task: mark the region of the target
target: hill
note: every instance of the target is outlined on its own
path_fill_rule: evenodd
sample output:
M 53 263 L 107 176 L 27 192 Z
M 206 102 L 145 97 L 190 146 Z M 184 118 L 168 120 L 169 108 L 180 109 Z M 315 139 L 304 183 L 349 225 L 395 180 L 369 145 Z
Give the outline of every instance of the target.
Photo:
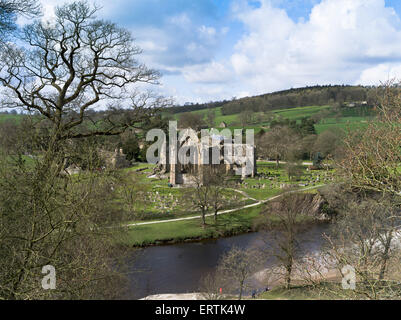
M 268 129 L 275 121 L 291 120 L 300 123 L 303 118 L 313 119 L 317 134 L 332 128 L 344 128 L 348 127 L 355 128 L 363 126 L 376 114 L 372 106 L 376 103 L 374 98 L 375 88 L 358 86 L 316 86 L 287 90 L 258 96 L 200 105 L 189 105 L 171 108 L 169 112 L 173 113 L 172 117 L 177 120 L 182 120 L 189 114 L 195 115 L 209 127 L 220 127 L 220 123 L 231 129 L 242 128 L 252 128 L 257 132 Z
M 312 106 L 288 108 L 284 109 L 279 109 L 267 114 L 262 112 L 256 112 L 251 114 L 249 119 L 244 123 L 241 122 L 241 114 L 223 115 L 221 107 L 205 110 L 201 110 L 183 113 L 175 114 L 174 119 L 180 121 L 186 114 L 191 113 L 199 115 L 201 119 L 206 122 L 208 127 L 220 128 L 220 124 L 225 123 L 229 129 L 237 129 L 241 128 L 248 129 L 254 129 L 256 133 L 262 130 L 268 130 L 272 122 L 287 119 L 300 123 L 303 118 L 311 118 L 315 120 L 315 127 L 317 134 L 332 128 L 339 128 L 344 129 L 348 127 L 356 128 L 366 125 L 367 121 L 373 117 L 375 113 L 372 107 L 356 107 L 352 108 L 346 107 L 342 107 L 335 109 L 328 105 L 323 106 Z M 212 113 L 214 118 L 213 123 L 208 123 L 208 113 Z
M 353 86 L 345 85 L 328 85 L 326 86 L 319 86 L 296 88 L 250 97 L 246 97 L 239 99 L 234 98 L 229 101 L 225 100 L 221 101 L 210 102 L 202 104 L 187 103 L 181 106 L 176 106 L 169 108 L 168 112 L 172 114 L 218 108 L 221 107 L 223 115 L 236 114 L 246 110 L 251 110 L 255 112 L 260 111 L 270 111 L 284 108 L 288 108 L 317 105 L 320 106 L 337 103 L 342 104 L 347 102 L 362 101 L 368 101 L 371 103 L 374 98 L 374 87 Z

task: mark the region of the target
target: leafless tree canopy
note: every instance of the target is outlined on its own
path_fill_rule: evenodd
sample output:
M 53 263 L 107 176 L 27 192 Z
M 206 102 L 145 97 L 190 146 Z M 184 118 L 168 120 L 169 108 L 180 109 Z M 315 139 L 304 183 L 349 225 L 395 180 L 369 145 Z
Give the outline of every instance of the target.
M 298 245 L 298 234 L 300 230 L 299 225 L 300 219 L 310 211 L 311 207 L 311 203 L 306 195 L 301 193 L 294 193 L 290 194 L 286 194 L 273 202 L 268 203 L 264 211 L 265 227 L 275 238 L 275 242 L 270 253 L 272 255 L 277 259 L 279 263 L 285 270 L 285 274 L 284 276 L 287 289 L 290 289 L 295 262 L 295 256 L 299 250 Z M 280 228 L 281 229 L 277 229 L 277 223 Z M 276 219 L 271 219 L 273 215 Z
M 366 130 L 358 130 L 349 133 L 345 140 L 344 158 L 336 164 L 341 168 L 345 178 L 350 179 L 352 186 L 363 190 L 371 190 L 375 192 L 380 192 L 401 195 L 401 180 L 399 172 L 399 166 L 401 158 L 401 132 L 400 128 L 401 122 L 401 93 L 399 85 L 390 82 L 377 89 L 378 99 L 379 102 L 377 106 L 379 113 L 377 118 L 370 122 Z
M 17 146 L 0 152 L 0 277 L 0 299 L 94 299 L 116 297 L 121 286 L 121 273 L 116 271 L 121 265 L 115 261 L 119 257 L 117 244 L 122 230 L 109 226 L 120 225 L 122 220 L 121 211 L 115 203 L 114 185 L 121 180 L 117 173 L 97 170 L 102 167 L 102 162 L 98 155 L 101 139 L 94 139 L 100 135 L 117 135 L 138 123 L 145 123 L 154 111 L 154 107 L 163 105 L 165 100 L 150 93 L 141 93 L 135 85 L 139 83 L 157 83 L 158 73 L 139 63 L 135 58 L 142 51 L 133 42 L 131 34 L 113 23 L 95 18 L 96 9 L 85 2 L 74 2 L 57 8 L 55 21 L 45 23 L 36 21 L 24 28 L 20 46 L 8 43 L 1 48 L 0 82 L 3 86 L 2 96 L 6 97 L 1 106 L 8 108 L 19 108 L 39 116 L 27 117 L 16 132 L 17 136 L 7 141 L 9 145 L 17 140 Z M 58 271 L 57 289 L 51 292 L 43 290 L 40 285 L 41 268 L 48 264 L 54 266 Z M 83 171 L 74 176 L 65 173 L 66 164 L 78 157 Z M 105 112 L 95 114 L 96 118 L 89 118 L 90 110 L 100 106 L 112 106 Z
M 243 249 L 236 247 L 234 247 L 222 256 L 217 269 L 217 275 L 224 285 L 224 289 L 233 293 L 237 291 L 239 300 L 242 298 L 244 291 L 249 288 L 249 283 L 247 282 L 258 270 L 261 266 L 263 261 L 262 256 L 259 251 L 251 248 L 247 249 Z
M 7 13 L 12 13 L 21 14 L 30 17 L 32 17 L 39 14 L 40 10 L 40 6 L 37 1 L 31 0 L 0 0 L 0 10 Z
M 123 287 L 123 276 L 115 269 L 125 265 L 117 262 L 123 256 L 116 245 L 117 239 L 122 233 L 120 229 L 108 228 L 113 224 L 119 222 L 119 213 L 113 205 L 114 197 L 111 188 L 119 179 L 113 174 L 107 175 L 100 172 L 84 173 L 72 177 L 61 175 L 57 165 L 49 165 L 47 171 L 43 169 L 42 159 L 38 158 L 30 166 L 17 158 L 12 162 L 6 157 L 0 157 L 0 299 L 92 299 L 115 298 Z M 57 273 L 57 290 L 43 290 L 41 284 L 42 275 L 41 270 L 44 265 L 53 265 Z M 98 167 L 97 161 L 93 154 L 96 148 L 88 143 L 85 148 L 88 159 L 92 159 L 91 167 Z M 53 153 L 55 163 L 60 163 L 59 158 L 65 158 L 64 151 L 59 154 Z
M 293 160 L 292 156 L 296 153 L 299 148 L 300 144 L 300 139 L 293 130 L 287 127 L 275 127 L 270 131 L 262 135 L 259 139 L 257 144 L 258 146 L 258 153 L 263 156 L 267 158 L 271 158 L 276 160 L 278 166 L 280 160 Z
M 40 14 L 40 6 L 37 1 L 33 0 L 0 0 L 0 42 L 6 40 L 8 33 L 15 29 L 15 21 L 18 15 L 21 15 L 27 17 L 33 17 Z
M 142 52 L 133 42 L 131 33 L 113 23 L 95 18 L 97 7 L 92 7 L 85 2 L 75 2 L 57 8 L 55 22 L 36 22 L 24 28 L 22 38 L 23 46 L 10 45 L 1 53 L 1 72 L 0 81 L 6 89 L 4 93 L 9 97 L 2 106 L 22 109 L 32 112 L 37 112 L 52 122 L 58 139 L 102 135 L 109 135 L 121 133 L 134 121 L 140 121 L 147 108 L 161 104 L 161 98 L 148 94 L 139 94 L 134 84 L 143 83 L 157 83 L 159 74 L 139 62 L 134 58 Z M 78 126 L 84 123 L 88 109 L 106 105 L 117 107 L 130 106 L 135 110 L 125 111 L 125 116 L 117 119 L 107 116 L 91 130 L 77 130 Z M 129 121 L 116 121 L 128 117 Z

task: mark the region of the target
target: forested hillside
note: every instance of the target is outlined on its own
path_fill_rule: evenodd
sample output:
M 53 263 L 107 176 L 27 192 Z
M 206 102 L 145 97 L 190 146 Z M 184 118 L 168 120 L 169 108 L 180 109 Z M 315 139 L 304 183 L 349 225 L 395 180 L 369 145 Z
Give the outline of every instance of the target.
M 375 88 L 371 87 L 341 85 L 329 86 L 321 86 L 307 87 L 285 90 L 252 97 L 247 97 L 239 99 L 234 98 L 229 101 L 225 100 L 200 104 L 195 104 L 187 103 L 182 106 L 176 106 L 168 109 L 170 113 L 177 113 L 188 112 L 221 107 L 221 111 L 222 115 L 226 115 L 237 114 L 245 110 L 250 110 L 254 112 L 263 112 L 286 108 L 309 106 L 313 105 L 316 106 L 331 105 L 335 103 L 342 104 L 349 102 L 359 102 L 366 101 L 370 104 L 373 104 L 375 99 Z

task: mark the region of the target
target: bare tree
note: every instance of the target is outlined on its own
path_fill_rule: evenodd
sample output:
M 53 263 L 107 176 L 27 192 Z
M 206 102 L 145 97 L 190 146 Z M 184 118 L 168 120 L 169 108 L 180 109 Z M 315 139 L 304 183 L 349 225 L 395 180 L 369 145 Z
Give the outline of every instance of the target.
M 199 209 L 201 213 L 202 225 L 204 227 L 206 227 L 206 215 L 208 210 L 210 206 L 210 200 L 212 193 L 211 184 L 205 183 L 204 179 L 204 175 L 198 171 L 194 171 L 190 176 L 193 184 L 193 189 L 187 191 L 188 196 L 195 207 Z
M 12 151 L 19 144 L 17 143 L 19 136 L 19 131 L 20 133 L 19 127 L 15 119 L 10 119 L 0 123 L 0 145 L 3 150 Z
M 214 272 L 215 273 L 209 273 L 205 275 L 205 276 L 201 278 L 200 283 L 199 289 L 203 298 L 207 300 L 217 300 L 224 299 L 225 296 L 220 293 L 220 289 L 222 289 L 223 285 L 222 280 L 218 273 Z
M 250 110 L 245 110 L 239 114 L 239 119 L 242 126 L 245 127 L 247 125 L 251 124 L 253 121 L 254 115 L 253 117 L 253 112 Z
M 228 202 L 224 197 L 224 192 L 229 185 L 229 177 L 221 167 L 213 167 L 203 166 L 200 171 L 196 170 L 190 175 L 195 191 L 191 190 L 188 193 L 189 197 L 194 205 L 196 207 L 201 211 L 203 227 L 206 225 L 206 214 L 209 209 L 212 209 L 214 214 L 214 221 L 217 222 L 218 213 Z
M 330 236 L 326 236 L 328 243 L 328 249 L 326 253 L 340 273 L 343 267 L 348 265 L 353 267 L 358 281 L 356 288 L 352 293 L 353 296 L 372 299 L 395 297 L 394 292 L 400 293 L 400 282 L 388 270 L 394 269 L 392 265 L 399 265 L 399 249 L 396 243 L 396 239 L 401 219 L 399 205 L 398 201 L 386 199 L 366 199 L 360 202 L 353 202 L 348 205 L 348 210 L 345 211 L 342 218 L 334 225 Z
M 206 172 L 206 179 L 205 183 L 209 186 L 210 190 L 209 197 L 209 206 L 213 209 L 214 217 L 214 221 L 216 222 L 218 217 L 218 213 L 228 202 L 224 196 L 224 192 L 226 188 L 230 186 L 229 177 L 225 171 L 225 169 L 220 168 L 214 168 Z
M 194 129 L 196 131 L 200 130 L 201 128 L 205 126 L 205 122 L 200 114 L 199 114 L 187 112 L 181 114 L 178 122 L 180 127 L 185 129 L 190 128 Z
M 112 188 L 118 181 L 112 173 L 89 171 L 72 176 L 60 173 L 58 165 L 52 165 L 65 157 L 65 153 L 73 154 L 74 148 L 68 149 L 68 145 L 63 145 L 63 149 L 52 154 L 57 158 L 53 160 L 47 171 L 43 170 L 43 159 L 39 157 L 28 162 L 19 157 L 0 157 L 0 270 L 0 299 L 79 299 L 114 298 L 119 297 L 119 288 L 123 288 L 122 278 L 119 269 L 124 264 L 119 264 L 120 249 L 115 245 L 122 230 L 108 226 L 121 224 L 121 213 L 114 200 L 115 196 Z M 56 270 L 56 290 L 43 290 L 41 286 L 42 267 L 46 265 L 52 265 Z M 88 141 L 85 155 L 88 161 L 97 161 L 96 157 L 91 155 L 92 151 L 96 151 L 96 145 Z M 97 167 L 97 163 L 90 163 L 88 167 Z
M 222 256 L 218 266 L 217 273 L 222 279 L 226 287 L 233 292 L 237 291 L 239 300 L 242 300 L 243 292 L 250 286 L 247 282 L 258 270 L 260 268 L 262 260 L 258 251 L 254 249 L 241 249 L 237 247 L 234 247 Z
M 0 43 L 6 40 L 9 33 L 15 30 L 16 28 L 15 22 L 18 16 L 22 16 L 32 18 L 40 14 L 40 6 L 37 1 L 33 0 L 0 0 Z
M 307 196 L 301 193 L 288 193 L 272 202 L 268 203 L 264 211 L 265 228 L 269 231 L 270 235 L 272 232 L 276 242 L 272 244 L 271 253 L 285 269 L 285 276 L 284 274 L 286 288 L 290 290 L 292 274 L 294 270 L 294 266 L 295 256 L 298 251 L 298 246 L 297 237 L 300 229 L 299 228 L 300 219 L 309 212 L 310 207 L 311 204 Z
M 378 116 L 368 123 L 368 128 L 349 132 L 345 139 L 344 143 L 343 158 L 336 162 L 344 176 L 352 186 L 364 190 L 369 190 L 392 194 L 401 194 L 401 179 L 399 173 L 399 165 L 401 157 L 401 151 L 399 147 L 401 139 L 401 130 L 398 129 L 401 124 L 401 93 L 399 85 L 390 82 L 377 89 L 378 105 L 376 106 L 378 110 Z
M 332 157 L 336 155 L 336 152 L 339 147 L 341 136 L 339 132 L 335 132 L 334 130 L 327 130 L 318 135 L 318 136 L 313 146 L 312 150 L 315 152 L 319 152 L 325 157 Z
M 157 83 L 158 73 L 147 68 L 134 59 L 142 51 L 132 43 L 131 33 L 110 22 L 95 19 L 96 9 L 83 2 L 74 2 L 57 8 L 55 23 L 35 22 L 24 29 L 20 47 L 15 44 L 8 44 L 1 54 L 0 79 L 4 93 L 8 100 L 3 103 L 3 107 L 24 109 L 26 113 L 37 113 L 31 120 L 24 138 L 34 153 L 31 161 L 27 161 L 19 151 L 11 157 L 6 153 L 0 160 L 0 259 L 1 263 L 0 296 L 6 299 L 31 299 L 48 298 L 59 299 L 100 298 L 115 295 L 116 263 L 115 258 L 118 229 L 107 227 L 121 224 L 121 211 L 115 201 L 116 181 L 112 173 L 93 170 L 100 167 L 98 153 L 99 146 L 95 137 L 118 135 L 128 128 L 141 124 L 155 112 L 155 108 L 165 104 L 163 99 L 150 93 L 139 93 L 133 86 L 138 83 Z M 54 265 L 58 273 L 57 291 L 45 291 L 40 287 L 41 267 L 48 264 Z M 75 176 L 67 175 L 64 170 L 69 160 L 76 158 L 86 164 L 86 170 Z M 92 108 L 117 104 L 131 108 L 110 108 L 107 112 L 99 113 L 93 118 Z M 86 144 L 77 147 L 77 140 Z
M 40 3 L 39 5 L 36 1 L 30 0 L 1 0 L 0 3 L 0 10 L 6 13 L 13 14 L 21 14 L 26 15 L 30 17 L 34 17 L 40 13 Z
M 292 159 L 294 154 L 301 144 L 300 143 L 300 138 L 294 131 L 287 127 L 274 127 L 268 132 L 262 135 L 259 139 L 258 144 L 258 153 L 263 156 L 268 158 L 275 159 L 277 167 L 279 166 L 279 161 L 288 158 Z
M 214 109 L 209 109 L 206 115 L 206 116 L 207 123 L 211 129 L 212 128 L 215 126 L 215 120 L 216 116 L 215 111 Z
M 156 83 L 159 75 L 156 71 L 147 68 L 134 58 L 142 52 L 133 42 L 130 32 L 113 23 L 95 18 L 97 8 L 89 6 L 86 2 L 75 2 L 56 8 L 56 18 L 54 23 L 35 22 L 24 28 L 20 46 L 9 44 L 2 54 L 0 68 L 1 72 L 0 81 L 5 88 L 4 93 L 9 99 L 3 106 L 9 108 L 20 108 L 30 112 L 37 112 L 51 123 L 53 135 L 51 140 L 54 145 L 57 141 L 73 138 L 79 138 L 100 135 L 116 135 L 146 118 L 154 111 L 152 107 L 164 105 L 161 98 L 148 93 L 140 93 L 132 86 L 138 83 Z M 89 125 L 88 110 L 101 106 L 116 104 L 132 108 L 119 110 L 115 108 L 93 124 Z

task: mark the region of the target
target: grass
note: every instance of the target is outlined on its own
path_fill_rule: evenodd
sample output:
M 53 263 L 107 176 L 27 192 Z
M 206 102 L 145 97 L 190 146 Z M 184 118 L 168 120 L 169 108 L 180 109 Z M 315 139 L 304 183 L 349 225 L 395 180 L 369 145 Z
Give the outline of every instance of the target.
M 18 123 L 23 119 L 23 115 L 13 114 L 0 114 L 0 123 L 2 123 L 9 120 L 13 120 L 17 122 Z
M 355 122 L 351 124 L 342 123 L 322 124 L 316 124 L 315 127 L 317 134 L 319 134 L 325 131 L 330 130 L 341 130 L 346 131 L 349 129 L 353 130 L 356 129 L 363 128 L 367 125 L 364 123 L 357 123 Z
M 207 217 L 206 220 L 207 225 L 204 229 L 201 225 L 201 219 L 196 219 L 179 221 L 168 223 L 164 223 L 136 226 L 129 229 L 125 244 L 135 246 L 139 246 L 162 243 L 170 241 L 177 242 L 181 242 L 190 239 L 198 240 L 232 235 L 241 232 L 249 231 L 253 226 L 254 221 L 259 215 L 262 206 L 246 209 L 231 213 L 218 216 L 216 224 L 213 217 Z
M 158 179 L 146 177 L 152 172 L 154 165 L 140 164 L 132 168 L 123 170 L 127 175 L 127 181 L 132 184 L 132 188 L 139 189 L 143 192 L 142 198 L 135 203 L 135 211 L 141 213 L 140 215 L 132 218 L 128 223 L 133 223 L 144 221 L 161 220 L 199 215 L 199 211 L 194 207 L 189 198 L 188 195 L 193 189 L 189 187 L 175 188 L 168 187 L 168 178 Z M 235 189 L 243 192 L 253 199 L 260 200 L 264 200 L 278 194 L 283 190 L 279 187 L 283 184 L 295 186 L 302 184 L 309 186 L 317 185 L 317 182 L 310 183 L 310 181 L 315 181 L 318 174 L 322 176 L 328 174 L 324 171 L 312 171 L 308 172 L 304 170 L 303 174 L 295 179 L 290 180 L 282 166 L 277 168 L 275 164 L 267 162 L 258 162 L 258 172 L 266 176 L 249 177 L 245 179 L 243 184 L 236 186 Z M 229 202 L 222 210 L 235 208 L 255 202 L 235 191 L 228 189 L 222 194 Z M 124 204 L 124 199 L 122 190 L 117 203 Z M 140 172 L 135 170 L 148 168 Z M 165 207 L 161 206 L 162 202 L 167 205 Z
M 128 187 L 141 192 L 141 198 L 135 201 L 133 210 L 140 214 L 131 219 L 128 223 L 135 223 L 141 221 L 161 220 L 199 215 L 198 211 L 193 205 L 188 196 L 193 189 L 188 187 L 176 188 L 170 188 L 168 185 L 168 178 L 147 178 L 153 171 L 155 165 L 143 164 L 139 164 L 133 167 L 122 171 L 126 176 Z M 222 196 L 227 199 L 229 203 L 223 209 L 230 209 L 255 202 L 240 194 L 228 189 L 223 192 Z M 121 188 L 116 190 L 119 192 L 118 197 L 116 201 L 116 205 L 123 205 L 125 200 L 124 195 L 124 189 Z M 136 170 L 146 169 L 139 172 Z
M 137 188 L 139 184 L 144 192 L 141 198 L 152 196 L 151 201 L 135 201 L 136 211 L 142 211 L 141 215 L 132 216 L 125 224 L 131 224 L 145 222 L 154 222 L 185 217 L 194 217 L 193 219 L 177 221 L 138 225 L 129 227 L 124 243 L 131 246 L 141 246 L 216 238 L 247 232 L 257 226 L 262 205 L 219 215 L 216 224 L 213 217 L 206 217 L 207 226 L 203 228 L 201 223 L 200 213 L 192 204 L 188 196 L 192 189 L 191 187 L 169 188 L 167 178 L 159 179 L 147 178 L 155 166 L 147 164 L 139 164 L 131 168 L 122 170 L 126 173 L 128 181 L 132 181 L 132 188 Z M 254 178 L 249 177 L 245 179 L 243 183 L 234 188 L 257 200 L 264 200 L 279 194 L 284 191 L 279 187 L 283 184 L 297 186 L 301 183 L 309 185 L 304 188 L 324 183 L 323 177 L 328 174 L 325 170 L 315 171 L 307 171 L 305 165 L 303 172 L 297 179 L 289 180 L 283 166 L 276 167 L 276 163 L 264 162 L 258 162 L 258 170 L 260 174 Z M 220 211 L 241 207 L 256 202 L 228 187 L 223 196 L 230 200 L 228 205 Z M 161 199 L 170 199 L 172 196 L 179 201 L 168 209 L 160 207 Z M 321 177 L 320 182 L 316 181 L 317 174 Z M 123 204 L 125 199 L 121 198 L 119 204 Z
M 333 171 L 329 171 L 329 173 L 323 170 L 313 171 L 309 171 L 303 170 L 303 174 L 298 177 L 291 180 L 288 177 L 282 164 L 277 169 L 276 164 L 268 162 L 257 162 L 257 170 L 259 174 L 268 175 L 268 178 L 262 178 L 258 177 L 254 178 L 246 178 L 245 181 L 248 187 L 241 186 L 239 189 L 255 199 L 263 200 L 273 196 L 281 192 L 280 184 L 285 184 L 299 187 L 299 184 L 307 184 L 306 188 L 323 183 L 325 183 L 324 179 L 326 176 L 331 178 Z M 265 185 L 265 190 L 258 187 L 262 185 Z M 317 182 L 317 176 L 320 176 L 321 181 Z M 305 165 L 303 169 L 307 169 Z
M 330 106 L 325 105 L 327 106 L 311 106 L 299 107 L 287 109 L 277 110 L 273 112 L 273 113 L 282 117 L 283 118 L 287 118 L 291 120 L 299 120 L 305 117 L 310 117 L 315 114 L 322 110 L 330 108 Z
M 351 108 L 344 108 L 341 112 L 341 117 L 334 118 L 334 113 L 329 115 L 319 123 L 315 125 L 316 130 L 318 134 L 331 129 L 340 129 L 342 130 L 362 128 L 367 126 L 367 121 L 373 117 L 374 113 L 370 110 Z M 215 120 L 214 127 L 219 129 L 219 125 L 224 121 L 227 125 L 230 130 L 238 129 L 254 129 L 256 134 L 262 129 L 266 131 L 270 128 L 268 122 L 250 124 L 244 127 L 240 125 L 239 116 L 238 114 L 228 115 L 223 115 L 220 107 L 208 110 L 208 109 L 192 111 L 194 113 L 202 115 L 205 119 L 208 112 L 215 112 Z M 275 110 L 272 113 L 278 117 L 299 121 L 305 117 L 310 117 L 318 113 L 323 110 L 331 108 L 327 105 L 322 106 L 309 106 L 292 108 Z M 177 121 L 183 113 L 174 114 L 174 116 Z
M 254 207 L 223 214 L 218 216 L 217 222 L 214 221 L 214 217 L 206 217 L 207 226 L 202 228 L 201 217 L 187 220 L 133 226 L 129 227 L 127 235 L 123 243 L 132 246 L 142 246 L 191 241 L 229 236 L 250 231 L 258 227 L 258 219 L 264 204 L 261 204 Z M 280 193 L 281 189 L 269 189 L 265 190 L 257 189 L 247 189 L 242 189 L 249 195 L 259 199 L 266 199 Z M 299 222 L 312 222 L 313 217 L 300 217 Z M 273 222 L 278 218 L 271 214 L 271 218 Z M 307 192 L 317 192 L 308 189 Z M 194 216 L 194 214 L 189 214 L 185 216 Z M 247 203 L 253 203 L 249 199 Z M 201 215 L 198 212 L 196 216 Z
M 264 292 L 257 296 L 257 299 L 272 300 L 330 300 L 339 299 L 339 297 L 329 292 L 329 289 L 333 287 L 338 287 L 337 283 L 328 282 L 326 283 L 322 283 L 318 286 L 304 285 L 294 286 L 289 289 L 282 287 L 277 287 L 269 291 Z
M 216 223 L 213 217 L 206 217 L 206 226 L 202 228 L 201 218 L 188 220 L 178 221 L 166 223 L 159 223 L 146 225 L 142 225 L 130 227 L 124 240 L 123 244 L 131 246 L 143 246 L 164 244 L 171 243 L 176 243 L 188 241 L 198 241 L 203 239 L 207 239 L 225 237 L 256 230 L 258 227 L 260 215 L 263 206 L 262 204 L 251 208 L 248 208 L 225 214 L 219 215 Z M 300 216 L 298 223 L 309 223 L 313 221 L 313 218 L 308 216 Z M 270 215 L 270 221 L 279 223 L 278 217 L 274 215 Z

